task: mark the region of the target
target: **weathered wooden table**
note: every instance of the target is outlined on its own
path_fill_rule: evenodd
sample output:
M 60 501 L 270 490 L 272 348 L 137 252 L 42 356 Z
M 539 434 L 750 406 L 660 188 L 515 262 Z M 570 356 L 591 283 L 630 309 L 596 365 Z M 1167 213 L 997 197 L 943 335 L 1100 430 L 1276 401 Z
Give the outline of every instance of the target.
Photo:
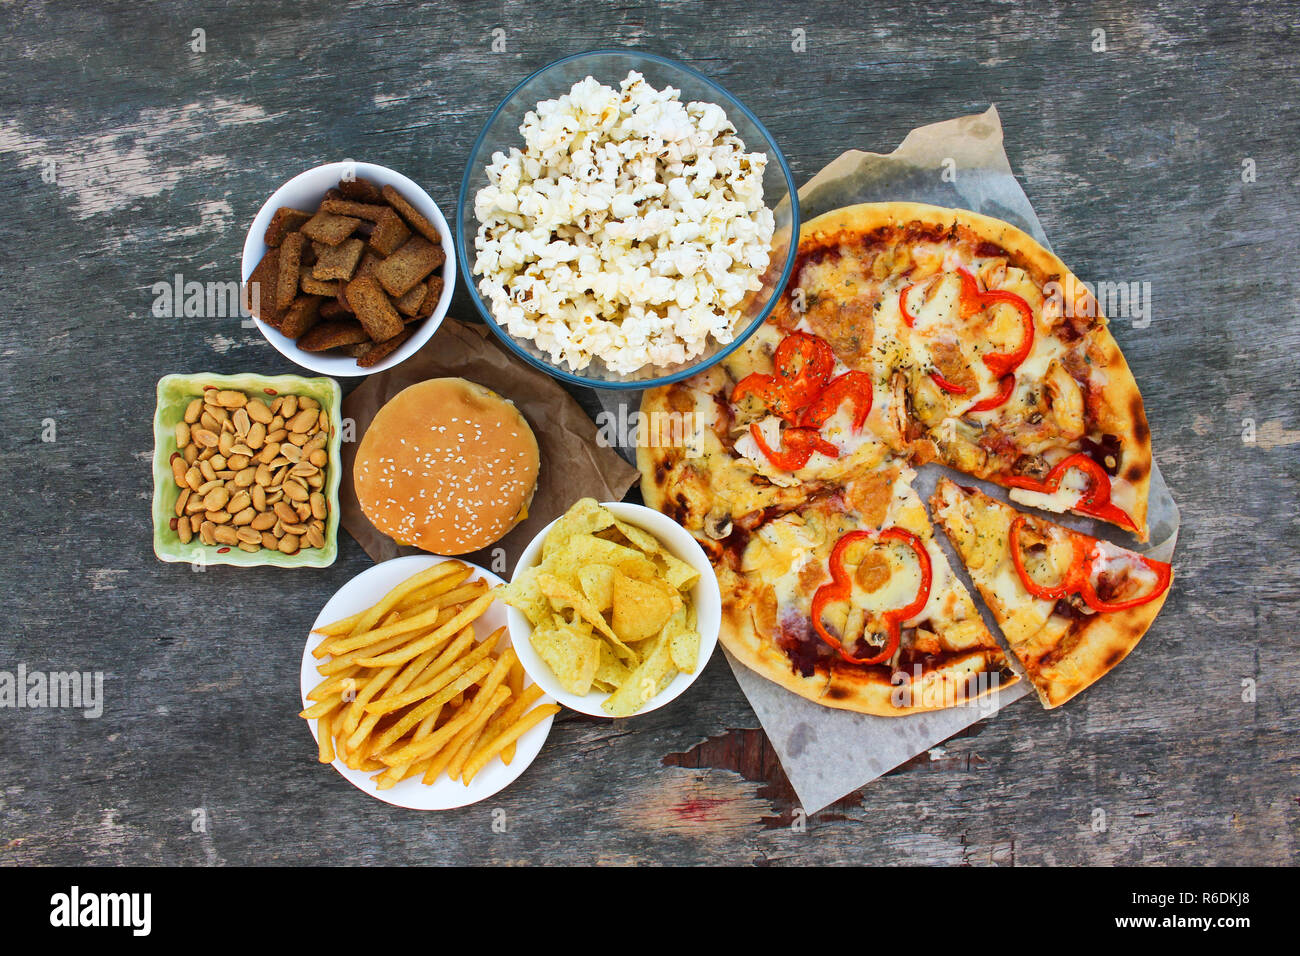
M 1299 815 L 1300 687 L 1297 480 L 1300 475 L 1300 335 L 1297 8 L 1267 3 L 1051 6 L 953 4 L 925 13 L 903 4 L 801 6 L 755 0 L 737 3 L 583 6 L 548 3 L 482 5 L 161 3 L 105 12 L 92 2 L 8 4 L 0 12 L 0 228 L 4 291 L 0 513 L 4 550 L 0 669 L 104 671 L 104 715 L 92 720 L 70 710 L 0 710 L 0 863 L 417 863 L 438 862 L 935 863 L 1296 862 Z M 415 814 L 366 798 L 316 760 L 297 703 L 303 632 L 326 597 L 370 562 L 345 534 L 338 563 L 325 571 L 265 572 L 159 564 L 149 544 L 154 382 L 169 371 L 297 371 L 239 319 L 154 318 L 154 282 L 236 279 L 243 234 L 261 202 L 291 174 L 333 158 L 370 159 L 412 174 L 450 214 L 469 146 L 493 106 L 523 76 L 561 54 L 620 44 L 674 56 L 718 78 L 770 126 L 802 181 L 847 147 L 889 151 L 912 126 L 999 105 L 1010 158 L 1061 257 L 1085 279 L 1151 283 L 1150 326 L 1115 325 L 1145 395 L 1159 462 L 1183 510 L 1177 586 L 1164 614 L 1135 654 L 1093 691 L 1056 714 L 1025 700 L 793 828 L 794 798 L 721 654 L 676 705 L 626 723 L 562 717 L 538 760 L 514 787 L 484 804 L 444 814 Z M 452 314 L 473 314 L 462 291 Z

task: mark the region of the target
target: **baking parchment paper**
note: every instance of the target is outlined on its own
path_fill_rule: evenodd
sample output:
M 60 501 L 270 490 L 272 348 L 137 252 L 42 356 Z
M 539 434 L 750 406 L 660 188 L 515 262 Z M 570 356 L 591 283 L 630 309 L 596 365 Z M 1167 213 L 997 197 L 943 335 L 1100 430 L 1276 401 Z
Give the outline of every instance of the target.
M 1032 691 L 1025 680 L 964 705 L 906 717 L 878 717 L 828 709 L 789 692 L 747 669 L 727 655 L 736 679 L 753 707 L 806 813 L 812 814 Z M 913 201 L 968 209 L 1011 222 L 1051 248 L 1027 197 L 1012 172 L 1004 149 L 1000 119 L 995 106 L 983 112 L 913 129 L 893 153 L 887 155 L 851 150 L 835 159 L 799 190 L 802 223 L 839 207 L 866 202 Z M 1179 527 L 1178 510 L 1157 465 L 1153 470 L 1149 504 L 1150 546 L 1139 550 L 1161 560 L 1171 559 Z M 1073 516 L 1051 515 L 1053 520 L 1132 548 L 1135 544 L 1107 525 Z M 927 501 L 940 475 L 952 473 L 934 464 L 921 467 L 914 488 Z M 640 397 L 604 391 L 599 398 L 608 412 L 637 405 Z M 941 531 L 935 535 L 958 576 L 980 604 L 976 591 Z M 956 476 L 1003 500 L 1007 497 L 1003 489 L 962 476 Z M 1001 634 L 982 604 L 980 608 L 992 633 Z
M 360 440 L 379 409 L 402 389 L 426 379 L 448 376 L 461 377 L 485 386 L 513 402 L 529 423 L 539 443 L 540 465 L 538 485 L 527 517 L 496 544 L 463 557 L 508 579 L 521 552 L 538 532 L 580 498 L 589 496 L 601 501 L 621 501 L 639 473 L 608 444 L 598 441 L 598 428 L 567 392 L 546 374 L 515 359 L 499 346 L 486 326 L 464 324 L 447 317 L 428 344 L 417 355 L 389 370 L 370 376 L 341 403 L 344 420 L 351 419 L 353 440 L 342 443 L 343 472 L 339 495 L 341 523 L 376 563 L 405 554 L 421 554 L 418 549 L 401 546 L 375 528 L 360 509 L 351 475 Z

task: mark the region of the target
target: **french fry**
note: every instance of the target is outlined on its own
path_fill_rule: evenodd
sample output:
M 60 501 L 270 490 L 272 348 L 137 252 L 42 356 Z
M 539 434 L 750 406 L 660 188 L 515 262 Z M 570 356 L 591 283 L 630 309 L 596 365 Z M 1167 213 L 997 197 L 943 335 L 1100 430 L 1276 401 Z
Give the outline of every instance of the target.
M 341 693 L 335 693 L 300 712 L 299 716 L 305 719 L 318 719 L 330 713 L 343 703 Z
M 325 638 L 313 649 L 321 679 L 308 693 L 303 717 L 317 720 L 318 758 L 369 773 L 376 789 L 384 791 L 414 776 L 433 784 L 445 771 L 467 783 L 487 762 L 477 759 L 493 746 L 507 764 L 513 758 L 517 736 L 506 739 L 541 695 L 540 687 L 530 685 L 514 651 L 508 646 L 496 653 L 505 628 L 498 629 L 481 642 L 475 640 L 475 623 L 494 600 L 485 580 L 468 580 L 473 570 L 459 562 L 447 560 L 401 582 L 370 608 L 314 630 Z
M 315 657 L 319 659 L 331 655 L 330 649 L 331 639 L 327 638 L 320 643 L 312 652 Z M 401 613 L 397 611 L 392 611 L 384 621 L 384 625 L 390 625 L 395 623 L 401 619 Z
M 453 634 L 483 614 L 494 600 L 490 593 L 486 593 L 464 607 L 462 611 L 429 635 L 403 647 L 383 655 L 358 659 L 356 663 L 368 667 L 387 667 L 391 665 L 399 665 L 419 655 L 429 648 L 437 646 Z M 409 622 L 400 622 L 392 627 L 412 629 Z M 386 629 L 382 628 L 370 633 L 375 634 L 382 633 Z M 391 635 L 383 633 L 384 638 Z
M 507 683 L 511 690 L 513 699 L 517 702 L 523 694 L 525 679 L 525 674 L 521 664 L 516 660 L 515 664 L 511 667 Z M 502 750 L 502 759 L 505 764 L 509 765 L 513 758 L 515 751 L 515 747 L 513 743 Z
M 373 674 L 356 694 L 348 709 L 343 722 L 343 728 L 348 735 L 354 733 L 365 711 L 365 706 L 392 678 L 399 669 L 396 665 L 379 670 Z
M 437 722 L 442 710 L 445 705 L 441 704 L 421 720 L 412 736 L 413 742 L 418 741 L 429 735 L 436 727 Z
M 349 689 L 354 696 L 358 685 L 358 676 L 361 672 L 359 668 L 353 667 L 324 681 L 308 693 L 308 699 L 318 701 L 337 691 L 346 695 Z
M 443 582 L 435 582 L 405 596 L 395 605 L 394 609 L 404 612 L 447 594 L 451 590 L 463 582 L 463 578 L 449 587 Z M 470 583 L 487 588 L 487 582 L 481 579 Z M 450 603 L 459 603 L 454 601 L 442 600 L 441 605 L 446 606 Z
M 427 785 L 435 782 L 442 774 L 453 759 L 464 741 L 473 732 L 471 727 L 465 726 L 442 748 L 433 754 L 433 759 L 427 768 L 422 778 L 422 782 Z M 468 715 L 468 707 L 464 712 Z
M 402 582 L 389 591 L 387 595 L 372 607 L 343 619 L 316 629 L 314 632 L 330 636 L 337 636 L 349 634 L 369 616 L 372 622 L 380 619 L 404 597 L 442 578 L 463 571 L 456 583 L 468 576 L 470 569 L 459 561 L 444 561 L 420 572 Z M 455 586 L 455 583 L 448 585 L 448 589 Z
M 317 727 L 318 743 L 318 758 L 320 763 L 332 763 L 335 758 L 335 752 L 333 744 L 332 723 L 332 715 L 327 714 L 318 719 Z
M 533 708 L 515 723 L 479 749 L 464 766 L 461 773 L 461 782 L 467 786 L 491 759 L 501 752 L 507 744 L 515 742 L 525 733 L 543 720 L 559 711 L 559 706 L 554 704 L 546 704 Z
M 522 690 L 519 696 L 512 699 L 510 705 L 494 718 L 485 730 L 483 739 L 490 740 L 516 721 L 542 696 L 543 692 L 539 685 L 533 684 Z M 501 755 L 504 764 L 510 764 L 514 755 L 515 747 L 513 742 L 504 747 Z

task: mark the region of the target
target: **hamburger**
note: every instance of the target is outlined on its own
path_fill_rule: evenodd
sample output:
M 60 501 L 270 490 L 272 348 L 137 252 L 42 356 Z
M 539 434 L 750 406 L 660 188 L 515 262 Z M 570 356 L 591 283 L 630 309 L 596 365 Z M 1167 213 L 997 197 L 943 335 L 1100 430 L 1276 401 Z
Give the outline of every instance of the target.
M 460 378 L 440 378 L 422 382 L 404 389 L 379 410 L 360 443 L 353 471 L 355 489 L 362 511 L 375 527 L 401 544 L 444 555 L 463 555 L 495 543 L 527 515 L 539 474 L 539 448 L 530 426 L 512 403 L 488 389 Z

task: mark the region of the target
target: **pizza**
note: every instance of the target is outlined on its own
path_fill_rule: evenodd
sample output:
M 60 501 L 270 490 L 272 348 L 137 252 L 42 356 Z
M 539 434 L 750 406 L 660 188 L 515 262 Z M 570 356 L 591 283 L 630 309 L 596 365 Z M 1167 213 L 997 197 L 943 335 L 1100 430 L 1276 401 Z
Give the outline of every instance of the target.
M 1045 707 L 1053 708 L 1071 699 L 1112 669 L 1132 651 L 1157 616 L 1167 596 L 1174 575 L 1171 566 L 1038 517 L 1030 516 L 975 489 L 942 479 L 930 501 L 934 517 L 949 538 Z
M 1138 387 L 1093 298 L 1058 258 L 1014 226 L 976 213 L 911 203 L 849 206 L 815 219 L 802 228 L 791 280 L 763 325 L 719 364 L 685 381 L 645 392 L 641 418 L 649 433 L 637 442 L 643 498 L 690 530 L 710 554 L 724 594 L 723 646 L 755 672 L 827 706 L 887 715 L 932 709 L 899 689 L 990 687 L 1013 678 L 995 640 L 978 621 L 973 601 L 933 543 L 929 520 L 912 487 L 914 468 L 932 461 L 1009 489 L 1012 499 L 1031 507 L 1098 518 L 1145 540 L 1151 466 L 1150 435 Z M 905 590 L 918 579 L 922 549 L 930 556 L 931 592 L 922 609 Z M 863 587 L 862 563 L 889 566 L 892 584 L 877 595 Z M 833 558 L 842 538 L 860 532 L 850 545 Z

